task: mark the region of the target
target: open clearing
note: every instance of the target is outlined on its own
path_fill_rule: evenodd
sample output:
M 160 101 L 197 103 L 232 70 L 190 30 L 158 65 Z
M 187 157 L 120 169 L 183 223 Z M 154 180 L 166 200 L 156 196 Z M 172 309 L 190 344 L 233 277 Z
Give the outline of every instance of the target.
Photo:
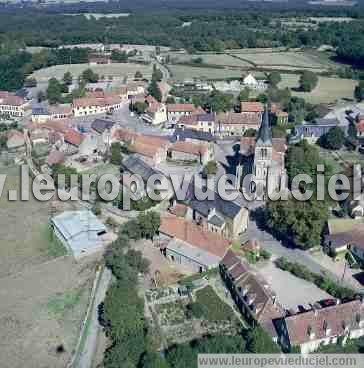
M 344 79 L 324 77 L 319 77 L 319 81 L 317 87 L 311 92 L 306 92 L 292 91 L 292 94 L 296 96 L 305 98 L 306 101 L 312 103 L 333 103 L 340 99 L 353 99 L 353 93 L 354 89 L 357 84 L 357 81 L 349 79 Z M 279 85 L 279 88 L 289 88 L 294 89 L 298 87 L 299 77 L 301 77 L 297 74 L 281 74 L 282 80 Z
M 314 69 L 318 71 L 324 70 L 331 66 L 335 65 L 327 59 L 326 61 L 324 57 L 317 57 L 319 55 L 308 52 L 293 52 L 289 51 L 285 52 L 270 52 L 272 53 L 264 52 L 253 52 L 245 51 L 238 53 L 233 53 L 238 57 L 245 59 L 255 64 L 259 67 L 273 67 L 291 69 L 296 69 L 303 68 Z
M 240 78 L 243 73 L 239 70 L 233 70 L 226 68 L 219 69 L 215 68 L 197 67 L 193 67 L 181 65 L 170 65 L 168 66 L 172 74 L 172 80 L 179 81 L 190 80 L 194 78 L 205 80 L 221 79 L 234 78 Z
M 247 67 L 251 66 L 251 63 L 240 60 L 231 56 L 227 54 L 193 54 L 169 53 L 171 58 L 171 62 L 181 63 L 185 62 L 193 62 L 194 59 L 201 58 L 203 63 L 207 64 L 227 66 L 238 66 Z
M 37 368 L 41 367 L 64 368 L 69 360 L 77 341 L 83 318 L 85 314 L 94 274 L 94 267 L 74 263 L 70 256 L 29 268 L 26 272 L 0 279 L 0 322 L 1 326 L 0 334 L 1 368 Z M 57 353 L 57 348 L 62 344 L 66 352 Z
M 52 239 L 47 226 L 51 203 L 38 201 L 30 196 L 30 201 L 8 201 L 8 189 L 19 189 L 19 167 L 0 167 L 0 174 L 8 174 L 0 202 L 0 214 L 1 218 L 0 235 L 0 351 L 2 368 L 37 368 L 41 367 L 64 368 L 69 360 L 77 341 L 83 317 L 85 313 L 95 272 L 95 262 L 90 259 L 76 264 L 70 256 L 64 256 L 65 249 Z M 56 353 L 61 345 L 65 351 Z M 65 203 L 63 207 L 72 208 L 71 204 Z
M 24 268 L 44 262 L 52 258 L 50 254 L 49 243 L 49 239 L 46 235 L 49 212 L 49 202 L 39 202 L 30 196 L 30 200 L 26 202 L 16 201 L 8 201 L 7 194 L 9 189 L 19 189 L 20 178 L 19 177 L 20 169 L 17 167 L 8 168 L 0 167 L 0 174 L 7 174 L 7 177 L 3 193 L 0 199 L 0 215 L 1 219 L 0 230 L 0 278 L 17 272 L 24 271 Z
M 140 71 L 145 78 L 150 78 L 152 73 L 152 65 L 148 65 L 133 63 L 111 63 L 113 64 L 101 65 L 77 64 L 73 64 L 59 65 L 53 66 L 36 71 L 31 75 L 39 81 L 46 81 L 53 77 L 54 77 L 60 80 L 67 71 L 71 72 L 74 78 L 78 77 L 85 69 L 91 68 L 93 71 L 101 76 L 104 75 L 105 77 L 112 76 L 116 79 L 123 79 L 127 77 L 132 80 L 136 71 Z

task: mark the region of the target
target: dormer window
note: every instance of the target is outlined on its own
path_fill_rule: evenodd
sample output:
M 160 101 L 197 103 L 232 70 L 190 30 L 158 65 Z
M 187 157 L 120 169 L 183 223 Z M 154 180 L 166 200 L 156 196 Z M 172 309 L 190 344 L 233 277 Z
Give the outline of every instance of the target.
M 310 339 L 314 339 L 315 335 L 315 334 L 313 330 L 311 325 L 310 324 L 307 328 L 307 333 Z
M 328 324 L 326 320 L 325 320 L 323 324 L 323 328 L 326 334 L 326 336 L 329 336 L 331 332 L 331 329 L 330 329 Z
M 363 327 L 364 326 L 364 322 L 360 313 L 356 313 L 355 319 L 356 317 L 356 322 L 358 323 L 359 327 Z

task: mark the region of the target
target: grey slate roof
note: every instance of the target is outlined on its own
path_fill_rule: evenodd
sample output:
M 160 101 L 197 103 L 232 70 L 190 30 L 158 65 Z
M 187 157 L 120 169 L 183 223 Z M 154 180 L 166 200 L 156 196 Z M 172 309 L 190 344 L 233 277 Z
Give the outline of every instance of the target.
M 173 135 L 170 137 L 170 141 L 173 143 L 177 141 L 177 140 L 184 141 L 187 139 L 194 139 L 198 140 L 211 142 L 214 141 L 214 137 L 211 133 L 199 131 L 193 129 L 183 128 L 176 128 Z
M 80 255 L 83 251 L 90 250 L 99 246 L 101 242 L 100 237 L 97 235 L 101 233 L 106 233 L 107 229 L 97 218 L 91 211 L 84 210 L 82 211 L 66 211 L 52 218 L 51 222 L 53 225 L 59 232 L 66 241 L 75 256 Z
M 269 121 L 269 112 L 267 108 L 265 108 L 265 110 L 263 114 L 263 118 L 261 126 L 258 132 L 257 141 L 256 145 L 263 146 L 268 146 L 272 145 L 272 133 Z
M 155 174 L 160 174 L 159 172 L 155 170 L 139 158 L 133 155 L 128 157 L 122 161 L 122 166 L 128 171 L 133 174 L 139 175 L 144 181 L 148 181 L 149 177 Z
M 199 264 L 208 267 L 217 266 L 221 260 L 221 258 L 202 249 L 191 245 L 181 240 L 177 239 L 172 239 L 167 245 L 167 249 L 183 256 L 190 259 Z
M 211 209 L 215 209 L 219 213 L 228 218 L 234 219 L 239 213 L 243 207 L 239 204 L 235 202 L 223 200 L 216 191 L 214 194 L 214 200 L 200 200 L 196 199 L 193 189 L 194 184 L 191 182 L 188 193 L 189 202 L 189 206 L 193 209 L 198 212 L 205 217 L 207 217 Z
M 222 227 L 224 224 L 224 220 L 220 217 L 218 215 L 214 215 L 207 221 L 210 223 L 215 226 L 220 227 Z
M 49 113 L 48 109 L 44 107 L 40 106 L 36 107 L 33 107 L 32 110 L 32 114 L 35 115 L 48 115 Z
M 330 126 L 335 126 L 340 125 L 340 121 L 336 118 L 322 118 L 320 119 L 316 119 L 313 124 L 319 125 Z
M 103 133 L 104 131 L 112 128 L 115 124 L 115 122 L 111 120 L 103 119 L 96 119 L 92 122 L 91 127 L 92 129 L 99 133 Z
M 215 121 L 215 113 L 206 113 L 204 114 L 197 114 L 196 121 L 206 122 L 210 122 Z

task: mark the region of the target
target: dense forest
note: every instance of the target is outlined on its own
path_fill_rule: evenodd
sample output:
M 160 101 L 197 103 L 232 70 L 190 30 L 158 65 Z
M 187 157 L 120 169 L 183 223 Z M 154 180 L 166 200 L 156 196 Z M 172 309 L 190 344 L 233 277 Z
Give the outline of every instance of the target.
M 19 11 L 11 13 L 0 13 L 0 40 L 4 42 L 12 40 L 26 46 L 47 46 L 54 47 L 63 44 L 75 44 L 83 42 L 96 42 L 150 44 L 155 44 L 201 51 L 221 51 L 225 48 L 288 46 L 287 47 L 316 46 L 327 44 L 340 48 L 339 56 L 359 61 L 363 60 L 362 47 L 364 36 L 364 15 L 351 22 L 320 22 L 314 28 L 304 26 L 294 29 L 288 28 L 281 22 L 282 14 L 250 11 L 233 14 L 229 11 L 205 15 L 191 12 L 163 14 L 133 14 L 128 17 L 112 18 L 87 18 L 82 15 L 69 15 L 48 13 L 30 10 Z M 188 27 L 181 27 L 184 22 L 192 22 Z
M 281 46 L 286 47 L 316 47 L 324 44 L 336 47 L 338 58 L 358 68 L 364 67 L 364 12 L 356 11 L 335 13 L 329 9 L 325 14 L 322 10 L 319 15 L 351 15 L 355 19 L 350 22 L 317 22 L 311 26 L 289 27 L 282 21 L 282 17 L 288 18 L 294 16 L 307 17 L 313 15 L 310 10 L 295 13 L 291 10 L 284 12 L 262 10 L 236 11 L 228 10 L 200 12 L 191 10 L 177 11 L 161 10 L 160 14 L 154 12 L 150 14 L 138 12 L 127 17 L 95 19 L 76 14 L 68 15 L 44 9 L 25 8 L 0 12 L 0 88 L 14 90 L 21 86 L 26 76 L 34 70 L 46 66 L 67 62 L 77 63 L 87 59 L 86 53 L 75 51 L 76 55 L 70 55 L 65 51 L 59 52 L 56 48 L 61 45 L 94 42 L 165 45 L 175 48 L 185 48 L 189 51 L 207 51 L 222 52 L 227 48 L 252 48 Z M 24 52 L 25 46 L 46 46 L 54 49 L 34 56 Z

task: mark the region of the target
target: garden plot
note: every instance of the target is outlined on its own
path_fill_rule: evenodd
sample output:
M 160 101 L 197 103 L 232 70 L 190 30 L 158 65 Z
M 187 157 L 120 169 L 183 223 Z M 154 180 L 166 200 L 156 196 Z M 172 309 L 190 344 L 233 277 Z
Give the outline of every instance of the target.
M 174 293 L 174 301 L 161 302 L 162 299 L 171 296 L 170 288 L 165 289 L 166 293 L 161 291 L 156 294 L 155 289 L 153 292 L 153 299 L 147 291 L 147 301 L 154 317 L 157 321 L 160 331 L 168 345 L 189 341 L 207 334 L 219 334 L 224 333 L 231 334 L 235 334 L 240 331 L 242 326 L 231 307 L 228 305 L 219 297 L 211 286 L 206 286 L 200 289 L 188 296 L 180 297 Z

